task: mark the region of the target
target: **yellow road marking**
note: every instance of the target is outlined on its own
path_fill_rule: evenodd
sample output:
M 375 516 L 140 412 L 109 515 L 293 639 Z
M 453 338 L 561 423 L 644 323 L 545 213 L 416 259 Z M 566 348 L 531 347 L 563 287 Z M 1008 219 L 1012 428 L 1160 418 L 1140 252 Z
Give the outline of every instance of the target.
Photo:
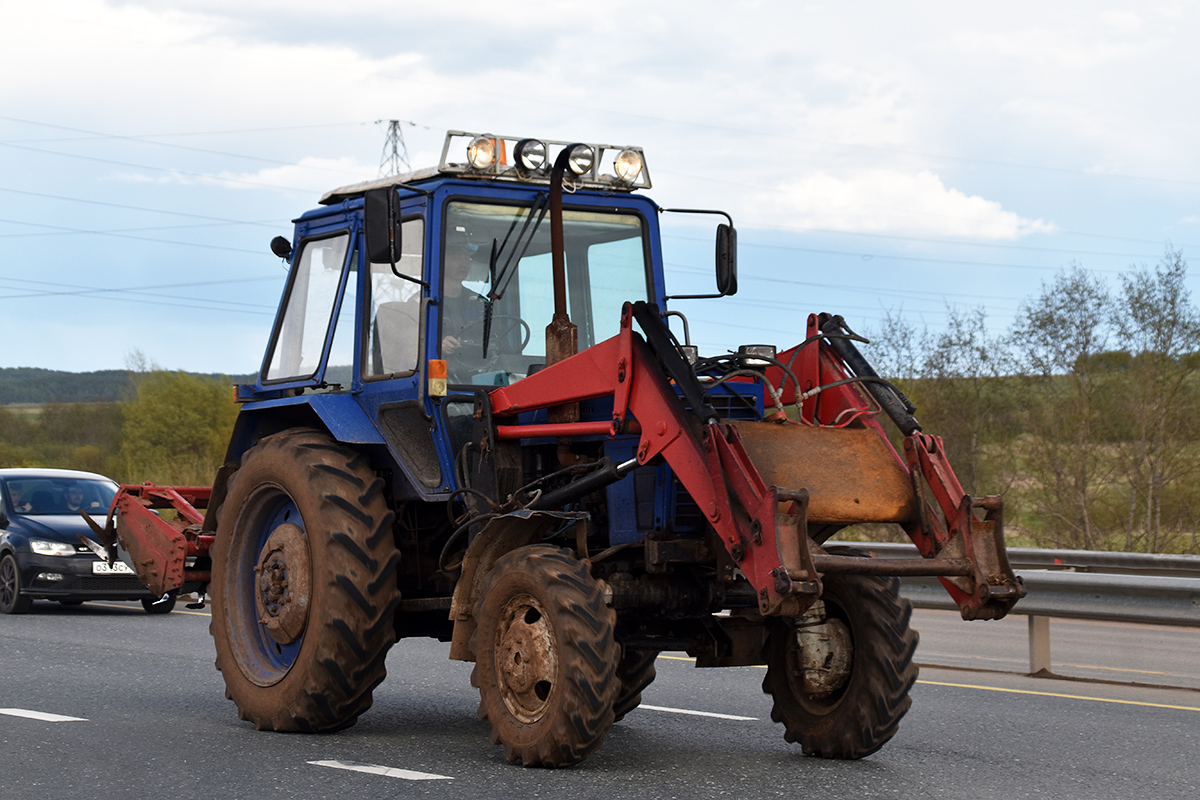
M 999 692 L 1082 700 L 1119 704 L 1192 711 L 1200 712 L 1200 707 L 1195 707 L 1099 697 L 1016 689 L 988 686 L 922 680 L 918 680 L 917 683 L 958 688 L 964 688 Z
M 1164 672 L 1135 669 L 1107 667 L 1099 666 L 1065 663 L 1062 665 L 1076 668 L 1097 670 L 1134 673 L 1156 675 L 1171 675 L 1174 673 L 1168 672 Z
M 921 680 L 916 683 L 931 685 L 1009 693 L 1082 700 L 1110 703 L 1200 712 L 1200 707 L 1165 704 L 1100 697 L 1087 696 L 1029 690 L 1012 689 L 1000 687 Z M 674 656 L 658 655 L 660 659 L 694 662 L 694 658 Z M 753 665 L 759 668 L 766 669 L 764 665 Z

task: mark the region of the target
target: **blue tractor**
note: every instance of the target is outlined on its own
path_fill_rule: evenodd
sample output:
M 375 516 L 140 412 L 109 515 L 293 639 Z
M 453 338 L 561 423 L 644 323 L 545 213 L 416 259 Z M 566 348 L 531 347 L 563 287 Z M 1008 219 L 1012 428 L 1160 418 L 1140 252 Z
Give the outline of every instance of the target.
M 449 642 L 449 658 L 473 662 L 480 711 L 511 762 L 552 767 L 578 763 L 598 748 L 611 725 L 638 706 L 660 651 L 685 651 L 702 667 L 764 664 L 775 718 L 807 754 L 835 758 L 866 757 L 895 734 L 917 674 L 910 604 L 898 595 L 899 575 L 938 575 L 967 619 L 1001 618 L 1025 592 L 1004 556 L 1002 498 L 967 496 L 956 479 L 937 437 L 923 434 L 906 397 L 871 368 L 854 344 L 861 340 L 839 315 L 812 314 L 789 349 L 752 344 L 705 357 L 686 338 L 685 302 L 716 302 L 737 290 L 736 231 L 723 212 L 661 208 L 643 194 L 651 183 L 641 148 L 449 132 L 439 166 L 331 191 L 271 248 L 289 263 L 289 275 L 258 379 L 235 390 L 242 412 L 212 492 L 128 487 L 117 497 L 107 531 L 153 591 L 208 590 L 218 667 L 241 716 L 260 729 L 317 732 L 345 728 L 369 708 L 393 642 L 418 635 Z M 661 256 L 660 216 L 678 212 L 711 216 L 716 220 L 714 285 L 707 295 L 669 296 Z M 914 540 L 922 558 L 880 559 L 824 543 L 838 530 L 857 523 L 896 523 Z M 144 510 L 161 501 L 186 510 L 174 524 Z

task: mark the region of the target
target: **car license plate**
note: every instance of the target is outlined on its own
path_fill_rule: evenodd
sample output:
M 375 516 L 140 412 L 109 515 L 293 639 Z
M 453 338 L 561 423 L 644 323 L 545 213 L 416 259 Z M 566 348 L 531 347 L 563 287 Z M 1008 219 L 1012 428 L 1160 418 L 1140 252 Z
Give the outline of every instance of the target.
M 129 575 L 134 574 L 133 570 L 124 563 L 119 561 L 110 566 L 107 562 L 101 561 L 95 561 L 92 565 L 92 570 L 93 574 L 102 575 Z

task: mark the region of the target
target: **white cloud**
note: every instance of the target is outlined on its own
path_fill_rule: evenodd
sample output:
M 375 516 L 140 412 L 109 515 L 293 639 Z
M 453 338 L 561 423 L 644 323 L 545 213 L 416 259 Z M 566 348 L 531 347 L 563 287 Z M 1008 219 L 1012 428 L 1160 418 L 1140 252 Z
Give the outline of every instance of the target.
M 233 189 L 269 189 L 322 193 L 331 188 L 373 178 L 379 168 L 358 163 L 354 158 L 346 157 L 335 159 L 312 157 L 304 157 L 298 163 L 264 168 L 254 172 L 187 173 L 176 170 L 166 170 L 157 174 L 123 171 L 113 175 L 116 180 L 133 183 L 192 185 L 215 185 Z
M 233 188 L 241 189 L 266 187 L 279 189 L 323 192 L 329 188 L 374 178 L 377 172 L 377 166 L 357 163 L 353 158 L 332 159 L 308 157 L 301 160 L 298 164 L 266 168 L 252 173 L 225 173 L 205 177 L 206 181 Z
M 1030 220 L 1004 209 L 1000 203 L 947 187 L 937 175 L 929 171 L 913 173 L 885 170 L 869 170 L 846 176 L 819 173 L 779 187 L 776 194 L 756 197 L 751 215 L 768 225 L 800 230 L 822 229 L 990 240 L 1013 240 L 1027 234 L 1052 232 L 1056 226 L 1043 220 Z
M 1129 42 L 1078 37 L 1071 32 L 1035 28 L 1023 30 L 1000 32 L 986 32 L 974 31 L 958 35 L 954 40 L 962 51 L 972 53 L 977 57 L 984 54 L 1033 63 L 1054 63 L 1075 70 L 1093 69 L 1110 62 L 1128 60 L 1152 53 L 1156 43 L 1151 41 Z
M 1144 26 L 1142 17 L 1134 12 L 1118 10 L 1108 10 L 1102 12 L 1098 15 L 1100 20 L 1111 29 L 1121 32 L 1140 32 Z

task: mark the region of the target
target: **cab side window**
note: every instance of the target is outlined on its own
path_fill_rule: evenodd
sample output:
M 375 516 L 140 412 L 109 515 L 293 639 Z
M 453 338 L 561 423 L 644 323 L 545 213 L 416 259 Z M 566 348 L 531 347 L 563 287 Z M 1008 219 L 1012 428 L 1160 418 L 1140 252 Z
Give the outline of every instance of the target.
M 293 274 L 282 318 L 265 375 L 265 381 L 275 381 L 311 377 L 319 367 L 345 262 L 349 236 L 344 234 L 333 237 L 308 241 L 292 266 Z
M 402 257 L 396 265 L 396 271 L 412 279 L 399 278 L 393 271 L 391 264 L 370 263 L 369 284 L 369 312 L 363 375 L 368 378 L 415 371 L 418 363 L 419 328 L 421 305 L 421 285 L 416 282 L 423 278 L 424 221 L 419 217 L 402 222 Z

